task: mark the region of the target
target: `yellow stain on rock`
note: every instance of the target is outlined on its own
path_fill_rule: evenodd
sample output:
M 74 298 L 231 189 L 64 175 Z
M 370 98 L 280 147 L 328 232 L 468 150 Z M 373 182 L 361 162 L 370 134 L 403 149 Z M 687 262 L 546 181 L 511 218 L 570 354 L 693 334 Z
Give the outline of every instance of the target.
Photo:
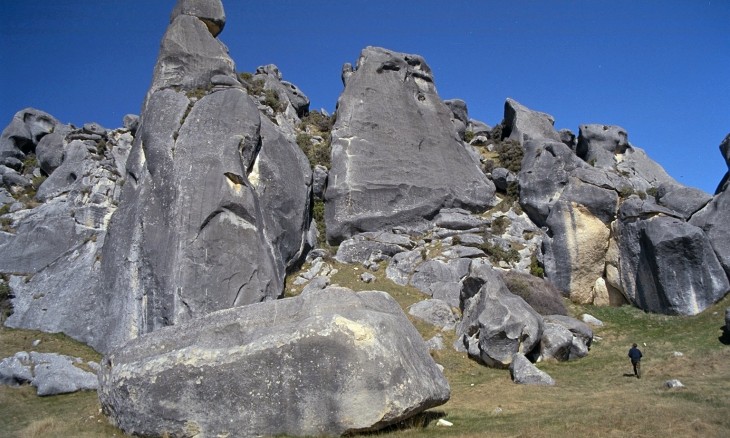
M 375 339 L 375 335 L 372 328 L 360 323 L 348 319 L 341 316 L 334 316 L 333 322 L 337 327 L 345 330 L 351 333 L 355 342 L 367 344 L 369 345 L 373 343 Z

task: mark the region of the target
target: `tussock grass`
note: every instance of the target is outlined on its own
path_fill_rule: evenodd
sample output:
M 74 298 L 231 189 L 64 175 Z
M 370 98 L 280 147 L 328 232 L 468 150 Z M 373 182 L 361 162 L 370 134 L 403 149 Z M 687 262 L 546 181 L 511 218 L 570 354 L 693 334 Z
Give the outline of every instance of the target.
M 730 433 L 730 347 L 721 342 L 724 309 L 730 305 L 730 295 L 700 315 L 692 317 L 676 317 L 648 314 L 629 306 L 614 308 L 568 305 L 569 314 L 589 313 L 604 321 L 604 327 L 594 329 L 597 338 L 587 358 L 570 362 L 545 362 L 537 365 L 557 380 L 555 387 L 532 387 L 512 384 L 508 371 L 486 368 L 450 348 L 431 354 L 443 366 L 452 391 L 450 402 L 374 435 L 380 436 L 529 437 L 728 437 Z M 99 405 L 95 392 L 86 392 L 48 397 L 37 397 L 32 387 L 10 388 L 0 386 L 0 436 L 51 436 L 96 437 L 123 436 L 99 412 Z M 99 354 L 63 336 L 0 328 L 0 356 L 5 357 L 22 350 L 32 350 L 32 340 L 42 339 L 35 351 L 54 351 L 82 357 L 87 360 L 98 360 Z M 339 271 L 331 282 L 355 290 L 380 290 L 390 293 L 404 309 L 427 297 L 414 288 L 399 286 L 386 279 L 384 264 L 375 274 L 376 282 L 368 284 L 358 281 L 364 267 L 333 263 Z M 638 343 L 644 354 L 642 379 L 633 378 L 627 352 L 632 342 Z M 410 318 L 425 340 L 441 332 L 447 346 L 454 342 L 454 332 L 443 332 L 427 324 Z M 672 378 L 680 380 L 687 388 L 671 390 L 664 388 L 664 382 Z M 436 427 L 438 417 L 454 423 L 453 427 Z M 684 356 L 674 356 L 676 350 Z

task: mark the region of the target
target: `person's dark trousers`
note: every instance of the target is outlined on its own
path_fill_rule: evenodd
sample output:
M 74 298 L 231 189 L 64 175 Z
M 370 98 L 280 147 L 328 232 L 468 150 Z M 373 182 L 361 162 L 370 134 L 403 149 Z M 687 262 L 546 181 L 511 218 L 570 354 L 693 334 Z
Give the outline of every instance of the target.
M 633 369 L 634 369 L 634 373 L 637 378 L 640 378 L 641 376 L 641 370 L 640 361 L 635 361 L 637 362 L 632 361 Z

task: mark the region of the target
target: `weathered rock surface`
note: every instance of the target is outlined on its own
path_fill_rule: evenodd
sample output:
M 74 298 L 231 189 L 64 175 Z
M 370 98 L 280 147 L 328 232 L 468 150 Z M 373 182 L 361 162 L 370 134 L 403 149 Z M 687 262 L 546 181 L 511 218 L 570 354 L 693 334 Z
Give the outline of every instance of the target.
M 54 117 L 47 113 L 33 108 L 26 108 L 16 113 L 11 121 L 0 135 L 0 164 L 5 164 L 4 161 L 8 158 L 17 158 L 22 159 L 29 153 L 35 152 L 36 147 L 40 140 L 46 135 L 53 132 L 57 127 L 61 125 Z
M 511 293 L 504 284 L 501 277 L 487 265 L 481 265 L 477 274 L 470 274 L 470 280 L 476 284 L 465 287 L 468 288 L 483 283 L 476 295 L 467 298 L 463 289 L 463 314 L 461 323 L 457 327 L 457 340 L 467 349 L 469 356 L 481 361 L 490 366 L 504 368 L 509 365 L 515 353 L 530 354 L 539 344 L 543 330 L 543 319 L 521 298 Z
M 677 213 L 683 220 L 689 220 L 693 214 L 697 212 L 705 206 L 712 198 L 712 196 L 699 189 L 683 186 L 677 186 L 673 184 L 662 184 L 657 190 L 656 200 L 658 204 L 667 208 Z
M 209 89 L 210 79 L 233 75 L 233 64 L 221 43 L 215 40 L 202 21 L 191 15 L 182 14 L 174 18 L 163 40 L 152 86 L 142 111 L 140 124 L 126 171 L 128 181 L 122 193 L 121 207 L 112 220 L 102 260 L 98 308 L 105 323 L 93 345 L 100 351 L 107 351 L 129 339 L 156 329 L 218 310 L 277 298 L 282 294 L 285 271 L 301 257 L 312 243 L 309 239 L 311 172 L 303 153 L 267 120 L 263 120 L 256 105 L 240 85 L 225 86 L 218 78 L 213 90 L 198 98 L 196 88 Z
M 612 126 L 596 124 L 588 124 L 579 126 L 579 133 L 576 150 L 576 154 L 585 161 L 595 166 L 606 168 L 614 168 L 617 163 L 617 156 L 624 154 L 629 147 L 627 131 L 619 126 Z
M 326 195 L 327 240 L 335 244 L 361 231 L 387 230 L 396 225 L 419 223 L 432 217 L 443 207 L 455 207 L 478 210 L 494 205 L 494 186 L 480 171 L 458 137 L 451 123 L 452 113 L 437 95 L 430 69 L 421 57 L 392 52 L 381 48 L 368 47 L 362 51 L 356 70 L 350 75 L 338 104 L 338 116 L 332 132 L 332 163 Z
M 726 190 L 715 195 L 711 201 L 701 210 L 691 217 L 689 223 L 700 228 L 706 235 L 720 263 L 728 276 L 730 277 L 730 226 L 728 226 L 727 219 L 730 215 L 730 190 Z
M 226 19 L 222 4 L 220 0 L 178 0 L 172 12 L 170 20 L 171 24 L 179 15 L 190 15 L 199 19 L 204 22 L 213 36 L 217 36 L 223 29 Z
M 0 361 L 0 384 L 15 386 L 20 384 L 29 383 L 37 389 L 37 395 L 42 396 L 54 395 L 75 392 L 81 390 L 96 390 L 98 386 L 98 380 L 96 374 L 99 366 L 94 362 L 85 362 L 81 359 L 53 353 L 21 352 Z M 87 371 L 76 365 L 82 365 L 95 371 L 93 372 Z
M 621 253 L 621 284 L 624 292 L 632 303 L 645 310 L 660 313 L 687 315 L 697 314 L 724 296 L 730 288 L 727 277 L 715 253 L 707 236 L 700 228 L 675 218 L 660 216 L 651 217 L 644 219 L 634 216 L 621 215 L 622 219 L 617 224 L 618 241 Z M 622 212 L 628 212 L 631 208 L 631 203 L 626 202 L 622 208 Z
M 509 366 L 510 373 L 513 381 L 518 384 L 552 386 L 556 383 L 553 378 L 543 371 L 539 369 L 533 364 L 521 353 L 515 353 Z
M 454 329 L 457 319 L 450 305 L 443 301 L 438 299 L 427 299 L 429 300 L 420 301 L 410 306 L 408 310 L 409 314 L 432 325 L 436 326 L 442 329 Z
M 293 298 L 225 310 L 176 326 L 166 328 L 134 340 L 104 359 L 100 373 L 100 398 L 103 409 L 124 432 L 145 435 L 158 435 L 165 431 L 173 435 L 184 435 L 191 427 L 204 437 L 234 433 L 240 436 L 277 435 L 338 435 L 349 432 L 375 430 L 447 401 L 449 397 L 448 384 L 432 359 L 424 342 L 395 301 L 384 292 L 364 292 L 356 294 L 344 289 L 328 289 Z
M 505 129 L 503 136 L 523 144 L 530 140 L 550 140 L 560 142 L 561 140 L 560 134 L 554 129 L 554 118 L 548 114 L 531 110 L 512 99 L 508 98 L 505 103 L 504 115 Z

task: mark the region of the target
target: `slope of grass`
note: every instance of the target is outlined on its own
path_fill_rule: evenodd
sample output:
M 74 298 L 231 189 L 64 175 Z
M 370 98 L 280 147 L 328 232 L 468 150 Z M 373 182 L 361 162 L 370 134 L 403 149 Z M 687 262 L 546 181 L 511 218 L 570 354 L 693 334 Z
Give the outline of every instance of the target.
M 594 329 L 597 338 L 587 358 L 567 363 L 539 363 L 539 367 L 549 373 L 557 382 L 556 387 L 534 387 L 517 385 L 511 382 L 508 371 L 485 368 L 450 348 L 431 354 L 443 366 L 452 390 L 451 401 L 427 414 L 377 434 L 385 436 L 534 437 L 572 436 L 579 437 L 730 437 L 730 347 L 720 342 L 725 308 L 730 306 L 730 296 L 709 309 L 696 317 L 672 317 L 648 314 L 632 307 L 604 308 L 585 306 L 570 306 L 570 313 L 576 316 L 588 312 L 605 322 L 604 327 Z M 0 436 L 59 436 L 92 437 L 122 436 L 121 432 L 109 425 L 100 413 L 95 393 L 87 392 L 49 397 L 37 397 L 32 387 L 10 388 L 0 386 Z M 2 328 L 0 332 L 0 357 L 6 357 L 20 350 L 54 351 L 94 360 L 100 359 L 94 351 L 63 336 Z M 385 278 L 384 266 L 375 274 L 376 281 L 368 285 L 357 279 L 364 269 L 358 266 L 335 264 L 338 271 L 331 282 L 357 290 L 382 290 L 391 294 L 404 308 L 426 297 L 413 288 L 396 285 Z M 638 343 L 644 353 L 642 380 L 631 377 L 631 367 L 626 354 L 632 342 Z M 441 332 L 437 329 L 411 318 L 425 340 Z M 687 388 L 670 390 L 663 386 L 667 379 L 679 379 Z M 453 427 L 437 427 L 435 420 L 438 415 L 453 423 Z M 454 341 L 454 334 L 442 332 L 447 347 Z M 34 339 L 42 339 L 36 349 L 30 345 Z

